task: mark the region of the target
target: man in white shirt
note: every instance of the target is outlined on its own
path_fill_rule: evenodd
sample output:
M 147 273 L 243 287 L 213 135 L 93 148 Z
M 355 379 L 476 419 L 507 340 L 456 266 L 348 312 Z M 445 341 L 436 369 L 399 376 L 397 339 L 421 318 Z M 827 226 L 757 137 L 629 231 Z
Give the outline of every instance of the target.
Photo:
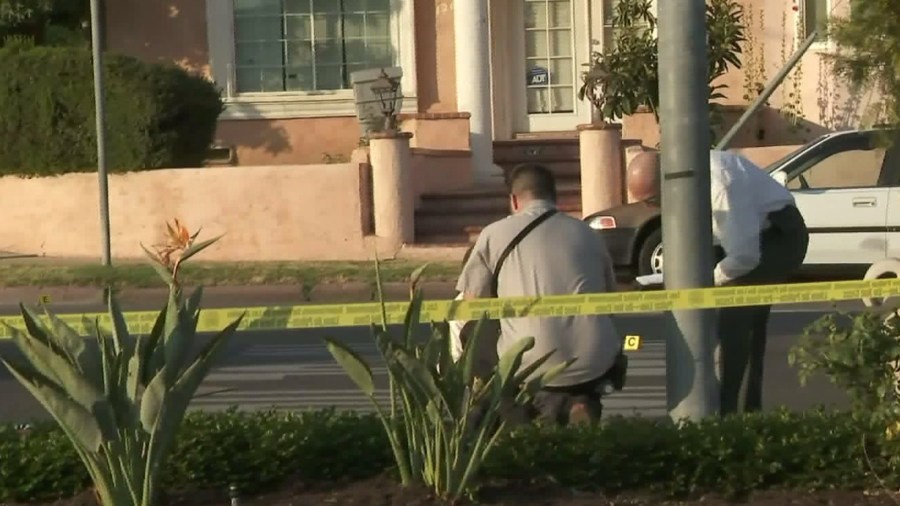
M 807 228 L 790 192 L 748 159 L 733 152 L 710 151 L 712 227 L 713 241 L 724 249 L 724 258 L 714 267 L 715 286 L 731 286 L 786 283 L 802 264 L 806 254 L 809 240 Z M 762 407 L 762 385 L 767 327 L 771 306 L 721 308 L 718 323 L 720 376 L 721 380 L 720 414 L 757 411 Z M 653 169 L 640 172 L 641 179 L 629 187 L 633 195 L 640 200 L 659 193 L 659 154 L 655 151 L 647 151 L 638 155 L 631 163 Z

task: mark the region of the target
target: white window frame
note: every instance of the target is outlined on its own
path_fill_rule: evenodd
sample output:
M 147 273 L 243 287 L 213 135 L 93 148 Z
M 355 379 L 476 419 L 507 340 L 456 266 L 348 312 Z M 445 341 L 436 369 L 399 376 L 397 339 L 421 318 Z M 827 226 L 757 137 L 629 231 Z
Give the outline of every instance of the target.
M 606 50 L 605 41 L 607 36 L 612 30 L 614 28 L 606 23 L 606 18 L 608 13 L 605 12 L 605 4 L 601 1 L 596 2 L 598 15 L 595 18 L 596 20 L 592 27 L 600 35 L 599 39 L 595 38 L 597 40 L 597 44 L 602 50 Z M 657 20 L 657 26 L 654 28 L 653 35 L 658 37 L 658 0 L 652 0 L 651 4 L 652 10 L 652 14 Z
M 210 77 L 222 91 L 225 109 L 219 119 L 278 119 L 316 117 L 355 116 L 357 112 L 352 89 L 330 91 L 239 93 L 235 92 L 235 38 L 233 0 L 206 0 L 206 14 Z M 391 27 L 395 64 L 402 67 L 401 89 L 404 96 L 402 112 L 417 111 L 417 95 L 414 0 L 391 0 Z
M 835 47 L 834 41 L 826 34 L 820 34 L 820 38 L 814 41 L 810 49 L 817 52 L 832 51 Z M 811 0 L 800 0 L 800 7 L 796 12 L 800 16 L 799 20 L 803 23 L 804 31 L 807 27 L 807 3 Z M 831 17 L 835 4 L 834 0 L 825 0 L 825 7 L 829 18 Z M 804 33 L 803 39 L 796 37 L 797 48 L 801 45 L 808 35 L 808 33 Z

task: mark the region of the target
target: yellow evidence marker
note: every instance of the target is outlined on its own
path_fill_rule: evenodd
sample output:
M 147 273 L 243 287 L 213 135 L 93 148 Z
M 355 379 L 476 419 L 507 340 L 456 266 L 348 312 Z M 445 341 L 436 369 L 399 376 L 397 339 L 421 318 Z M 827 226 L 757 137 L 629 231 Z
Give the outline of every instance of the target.
M 627 351 L 636 351 L 640 349 L 641 345 L 641 337 L 638 335 L 625 335 L 624 350 Z

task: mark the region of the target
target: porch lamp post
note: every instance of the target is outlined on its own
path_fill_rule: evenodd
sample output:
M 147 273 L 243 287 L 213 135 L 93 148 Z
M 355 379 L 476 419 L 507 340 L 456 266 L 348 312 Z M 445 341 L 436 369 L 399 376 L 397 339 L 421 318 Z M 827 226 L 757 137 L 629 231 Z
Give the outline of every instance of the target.
M 108 181 L 106 161 L 104 88 L 102 50 L 101 0 L 90 0 L 91 28 L 93 63 L 93 72 L 95 105 L 96 139 L 99 186 L 99 201 L 102 247 L 102 265 L 107 266 L 111 265 L 110 221 L 108 203 Z
M 383 129 L 385 133 L 394 133 L 398 130 L 397 119 L 397 115 L 401 105 L 402 96 L 400 92 L 400 81 L 389 77 L 386 72 L 382 69 L 381 76 L 372 83 L 371 90 L 379 97 L 382 113 L 384 117 Z

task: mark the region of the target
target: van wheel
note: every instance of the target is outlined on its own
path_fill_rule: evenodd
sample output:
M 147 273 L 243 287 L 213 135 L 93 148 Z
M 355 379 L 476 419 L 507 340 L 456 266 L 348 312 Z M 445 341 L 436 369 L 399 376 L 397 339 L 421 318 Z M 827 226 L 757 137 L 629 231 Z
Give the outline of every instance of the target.
M 662 236 L 661 229 L 657 228 L 650 233 L 641 244 L 638 254 L 638 275 L 642 276 L 646 275 L 663 273 L 663 265 Z

